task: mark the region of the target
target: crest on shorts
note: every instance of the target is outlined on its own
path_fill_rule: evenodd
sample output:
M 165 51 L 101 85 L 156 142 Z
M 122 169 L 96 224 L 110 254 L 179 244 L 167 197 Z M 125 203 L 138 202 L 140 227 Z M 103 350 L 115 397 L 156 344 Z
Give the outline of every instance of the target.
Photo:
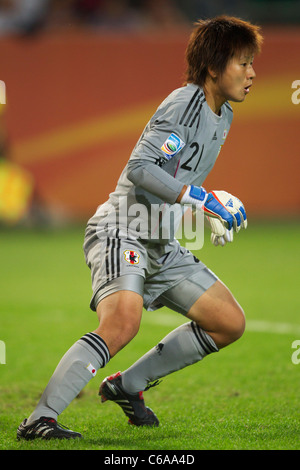
M 133 265 L 137 264 L 139 263 L 139 259 L 140 255 L 135 251 L 131 250 L 127 250 L 123 252 L 125 257 L 125 260 L 129 263 Z

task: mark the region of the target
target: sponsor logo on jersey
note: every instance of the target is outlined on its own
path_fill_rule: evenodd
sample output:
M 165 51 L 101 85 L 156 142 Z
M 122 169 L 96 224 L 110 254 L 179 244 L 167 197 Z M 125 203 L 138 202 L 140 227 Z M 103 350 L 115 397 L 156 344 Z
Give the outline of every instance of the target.
M 170 135 L 164 143 L 161 148 L 161 149 L 169 161 L 169 159 L 170 159 L 178 153 L 185 145 L 185 144 L 175 133 L 171 133 Z
M 140 255 L 135 251 L 131 250 L 127 250 L 125 251 L 124 252 L 125 260 L 129 263 L 133 265 L 137 264 L 139 263 L 139 259 Z

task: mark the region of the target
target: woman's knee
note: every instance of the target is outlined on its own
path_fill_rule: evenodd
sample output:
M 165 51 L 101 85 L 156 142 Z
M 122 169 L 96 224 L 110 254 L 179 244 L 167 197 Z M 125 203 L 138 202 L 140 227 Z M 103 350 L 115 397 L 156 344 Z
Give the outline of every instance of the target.
M 117 353 L 121 349 L 132 340 L 139 330 L 142 313 L 143 302 L 141 296 L 133 292 L 127 291 L 121 291 L 110 295 L 102 300 L 97 307 L 97 313 L 99 320 L 99 326 L 96 331 L 104 340 L 106 343 L 110 352 L 111 357 Z
M 246 325 L 244 312 L 242 308 L 238 305 L 236 305 L 230 315 L 231 321 L 227 327 L 229 339 L 233 342 L 239 339 L 243 334 L 245 330 L 245 325 Z
M 218 347 L 221 348 L 237 340 L 243 335 L 245 328 L 245 316 L 242 308 L 225 285 L 218 281 L 204 293 L 193 306 L 187 316 L 192 319 L 213 338 Z
M 219 349 L 225 347 L 238 340 L 243 334 L 245 330 L 245 316 L 243 310 L 240 306 L 228 306 L 224 308 L 224 317 L 211 331 L 207 331 L 211 336 L 215 342 Z

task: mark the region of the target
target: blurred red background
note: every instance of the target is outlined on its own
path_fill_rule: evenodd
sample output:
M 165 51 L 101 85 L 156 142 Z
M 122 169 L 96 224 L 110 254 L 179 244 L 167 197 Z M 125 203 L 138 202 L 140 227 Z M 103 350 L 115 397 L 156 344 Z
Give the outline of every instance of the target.
M 8 157 L 30 171 L 34 178 L 37 197 L 43 205 L 53 211 L 59 211 L 81 220 L 89 218 L 113 189 L 137 139 L 157 106 L 173 89 L 182 85 L 184 70 L 184 54 L 189 32 L 151 33 L 111 34 L 87 32 L 44 34 L 36 41 L 32 38 L 1 38 L 1 78 L 6 84 L 7 100 L 5 117 L 8 137 Z M 292 82 L 300 78 L 299 58 L 300 44 L 300 29 L 264 29 L 265 40 L 262 53 L 254 62 L 257 78 L 244 103 L 234 105 L 235 115 L 229 136 L 211 173 L 205 183 L 206 189 L 225 189 L 239 196 L 244 202 L 251 215 L 277 217 L 299 215 L 300 202 L 299 181 L 300 106 L 292 103 Z

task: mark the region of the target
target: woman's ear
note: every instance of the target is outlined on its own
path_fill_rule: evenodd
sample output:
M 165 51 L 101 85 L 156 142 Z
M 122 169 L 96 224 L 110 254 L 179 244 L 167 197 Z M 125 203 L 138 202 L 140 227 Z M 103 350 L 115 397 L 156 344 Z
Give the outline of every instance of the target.
M 213 81 L 216 81 L 217 79 L 217 74 L 209 65 L 208 68 L 208 74 Z

